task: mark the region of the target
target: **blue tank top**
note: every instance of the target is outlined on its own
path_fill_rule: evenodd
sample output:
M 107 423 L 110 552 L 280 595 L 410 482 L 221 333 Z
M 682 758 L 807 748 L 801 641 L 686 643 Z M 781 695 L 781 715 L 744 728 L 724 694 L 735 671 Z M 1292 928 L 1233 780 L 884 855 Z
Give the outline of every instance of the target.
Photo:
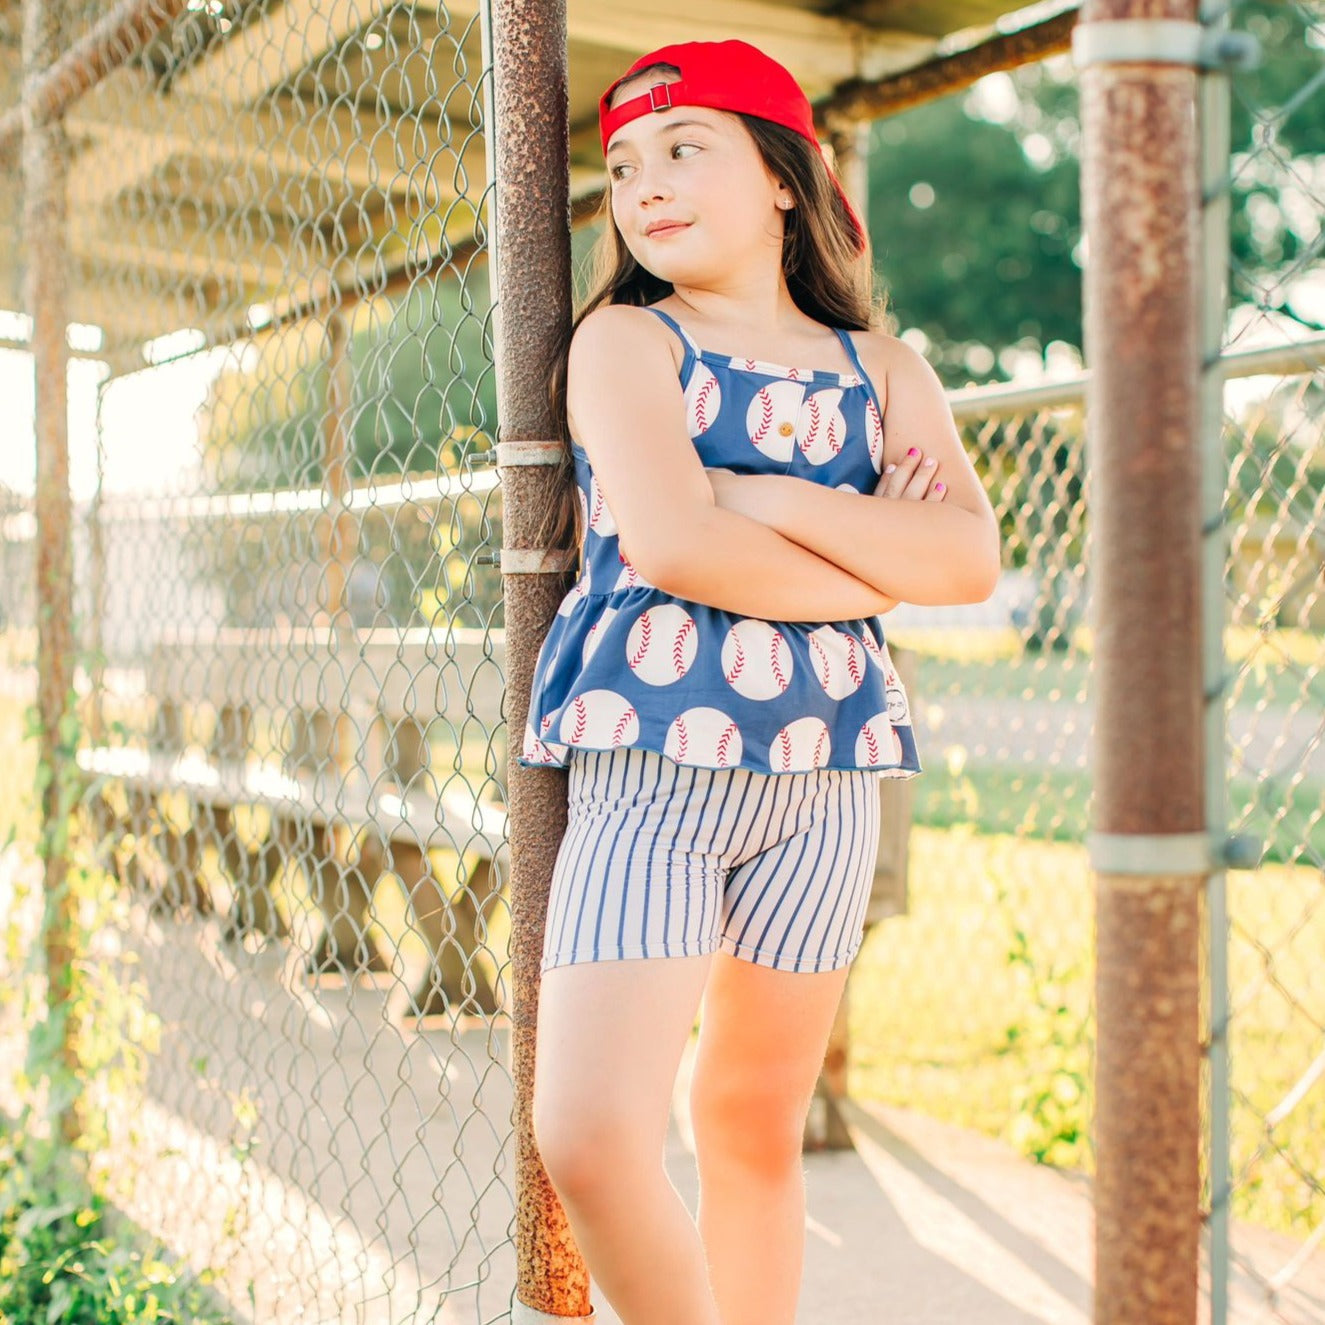
M 571 443 L 584 535 L 581 573 L 559 606 L 537 659 L 519 763 L 526 767 L 565 765 L 571 747 L 598 750 L 629 746 L 653 751 L 681 764 L 778 774 L 824 768 L 876 771 L 885 776 L 908 778 L 920 771 L 907 698 L 888 651 L 880 618 L 788 623 L 748 617 L 669 595 L 647 582 L 621 554 L 617 530 L 583 447 Z M 848 332 L 836 329 L 856 373 L 791 368 L 704 351 L 673 318 L 652 308 L 684 343 L 681 373 L 689 433 L 704 466 L 744 473 L 788 474 L 862 494 L 874 491 L 883 455 L 882 410 Z

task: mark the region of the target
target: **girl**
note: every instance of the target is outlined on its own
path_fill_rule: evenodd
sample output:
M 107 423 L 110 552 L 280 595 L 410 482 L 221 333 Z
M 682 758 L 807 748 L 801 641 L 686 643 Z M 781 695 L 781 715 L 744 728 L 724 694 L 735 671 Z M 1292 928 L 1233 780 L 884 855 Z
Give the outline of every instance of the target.
M 866 232 L 822 159 L 806 97 L 787 71 L 747 43 L 672 45 L 643 57 L 602 96 L 599 116 L 611 187 L 605 227 L 606 275 L 577 319 L 554 388 L 574 467 L 584 550 L 582 575 L 561 606 L 538 659 L 520 763 L 569 766 L 569 823 L 554 869 L 542 962 L 534 1108 L 536 1143 L 589 1268 L 625 1325 L 792 1325 L 805 1242 L 801 1132 L 850 963 L 859 947 L 878 843 L 878 775 L 908 777 L 920 771 L 905 697 L 889 657 L 878 615 L 900 602 L 975 603 L 990 595 L 1000 567 L 995 516 L 963 452 L 938 378 L 914 351 L 873 325 Z M 674 1078 L 702 997 L 703 1013 L 690 1103 L 700 1185 L 697 1229 L 661 1162 Z

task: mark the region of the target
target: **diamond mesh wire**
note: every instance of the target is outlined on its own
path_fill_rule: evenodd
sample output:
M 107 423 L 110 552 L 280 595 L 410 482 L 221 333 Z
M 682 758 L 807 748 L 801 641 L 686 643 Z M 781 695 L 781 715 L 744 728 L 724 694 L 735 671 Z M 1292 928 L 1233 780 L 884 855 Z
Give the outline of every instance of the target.
M 79 627 L 89 658 L 88 807 L 129 906 L 113 939 L 123 969 L 143 977 L 162 1032 L 141 1093 L 118 1107 L 108 1178 L 119 1203 L 264 1321 L 503 1319 L 512 1276 L 503 768 L 499 494 L 487 458 L 495 425 L 488 319 L 480 35 L 470 11 L 213 1 L 80 98 L 67 113 L 71 209 L 72 402 Z M 892 1010 L 878 1036 L 856 1034 L 852 1089 L 1006 1135 L 1027 1154 L 1088 1169 L 1092 890 L 1081 839 L 1089 819 L 1090 655 L 1080 388 L 1014 401 L 971 392 L 953 403 L 1003 526 L 1007 575 L 982 612 L 892 613 L 889 636 L 915 663 L 913 699 L 927 773 L 917 786 L 906 914 L 876 926 L 853 978 L 853 1007 Z M 1235 1212 L 1244 1221 L 1239 1267 L 1284 1320 L 1302 1321 L 1304 1269 L 1321 1226 L 1321 982 L 1321 376 L 1319 367 L 1236 379 L 1228 394 L 1232 826 L 1262 834 L 1267 853 L 1257 872 L 1231 876 L 1234 955 Z M 1262 263 L 1236 267 L 1228 346 L 1301 340 L 1311 329 L 1284 319 L 1285 292 L 1319 260 L 1320 157 L 1285 133 L 1322 92 L 1309 76 L 1289 104 L 1266 108 L 1249 74 L 1236 87 L 1259 127 L 1233 159 L 1242 223 L 1264 238 Z M 0 694 L 8 737 L 33 686 L 33 513 L 20 483 L 0 493 Z M 22 262 L 0 261 L 0 355 L 23 353 Z M 19 100 L 17 6 L 0 5 L 0 108 Z M 33 774 L 21 761 L 0 769 L 0 803 L 16 804 Z M 0 187 L 0 236 L 18 253 L 17 189 Z M 1319 7 L 1285 7 L 1318 62 Z M 70 42 L 90 29 L 106 8 L 68 15 Z
M 1257 868 L 1228 876 L 1231 1111 L 1231 1210 L 1235 1221 L 1230 1250 L 1235 1281 L 1268 1321 L 1307 1322 L 1325 1310 L 1325 982 L 1319 956 L 1325 948 L 1325 551 L 1325 283 L 1321 259 L 1325 242 L 1325 8 L 1318 3 L 1233 6 L 1232 25 L 1255 34 L 1265 53 L 1261 68 L 1233 75 L 1232 225 L 1234 238 L 1226 348 L 1236 351 L 1267 345 L 1298 346 L 1260 374 L 1229 383 L 1224 398 L 1229 481 L 1224 505 L 1231 535 L 1227 587 L 1230 827 L 1262 843 Z
M 127 899 L 108 960 L 141 983 L 160 1036 L 139 1091 L 113 1096 L 102 1181 L 126 1215 L 215 1278 L 223 1297 L 257 1321 L 445 1321 L 505 1319 L 513 1276 L 505 824 L 499 497 L 491 458 L 495 408 L 489 325 L 482 43 L 476 7 L 191 1 L 180 17 L 67 109 L 71 447 L 78 630 L 86 661 L 85 803 L 102 859 Z M 15 735 L 33 664 L 33 519 L 20 474 L 2 504 L 5 738 Z M 1 337 L 19 356 L 26 338 L 21 261 L 0 261 Z M 0 107 L 19 103 L 18 6 L 0 5 Z M 61 45 L 71 49 L 112 6 L 66 8 Z M 0 192 L 7 254 L 19 239 L 15 161 Z

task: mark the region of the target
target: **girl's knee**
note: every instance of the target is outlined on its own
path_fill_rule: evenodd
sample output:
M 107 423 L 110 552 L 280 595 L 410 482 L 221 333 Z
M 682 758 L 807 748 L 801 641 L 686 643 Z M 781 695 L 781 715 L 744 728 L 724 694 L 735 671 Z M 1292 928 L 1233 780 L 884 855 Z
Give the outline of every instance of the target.
M 804 1126 L 809 1103 L 765 1084 L 743 1086 L 731 1083 L 702 1083 L 697 1076 L 690 1095 L 691 1122 L 700 1164 L 712 1161 L 734 1163 L 770 1179 L 783 1176 L 790 1170 L 799 1170 L 802 1157 Z
M 540 1089 L 536 1084 L 533 1105 L 533 1130 L 540 1158 L 559 1194 L 582 1203 L 603 1190 L 646 1158 L 647 1151 L 642 1128 L 636 1128 L 600 1093 L 592 1094 L 551 1086 Z

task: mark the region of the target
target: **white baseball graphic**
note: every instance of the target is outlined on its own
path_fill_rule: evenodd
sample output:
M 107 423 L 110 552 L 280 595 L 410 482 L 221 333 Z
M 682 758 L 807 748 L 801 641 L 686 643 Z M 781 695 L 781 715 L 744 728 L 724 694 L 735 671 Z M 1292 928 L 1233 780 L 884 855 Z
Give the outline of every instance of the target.
M 874 637 L 872 633 L 867 630 L 863 634 L 863 642 L 871 659 L 885 674 L 894 671 L 890 656 L 885 645 L 881 645 Z
M 554 763 L 558 762 L 554 754 L 539 737 L 535 736 L 531 719 L 526 725 L 522 754 L 526 759 L 546 763 Z M 543 734 L 547 733 L 551 725 L 551 718 L 546 716 L 542 720 L 541 725 Z
M 827 725 L 819 718 L 808 716 L 796 720 L 782 728 L 771 744 L 769 754 L 770 768 L 779 772 L 804 771 L 824 766 L 830 755 L 830 739 Z
M 743 742 L 738 726 L 729 715 L 716 708 L 701 706 L 685 710 L 671 723 L 665 740 L 664 753 L 677 763 L 720 768 L 739 765 L 743 751 Z
M 862 727 L 856 742 L 855 759 L 857 764 L 863 766 L 877 766 L 897 763 L 903 758 L 903 751 L 900 739 L 894 730 L 887 713 L 880 713 L 870 718 Z
M 790 462 L 796 443 L 796 425 L 804 398 L 804 388 L 790 381 L 777 381 L 761 388 L 754 396 L 747 411 L 746 422 L 747 432 L 752 443 L 761 453 L 780 463 Z
M 622 569 L 614 586 L 614 591 L 618 591 L 639 586 L 648 586 L 646 582 L 630 561 L 624 561 Z
M 577 486 L 577 494 L 581 516 L 581 529 L 584 530 L 589 527 L 589 509 L 587 496 L 583 488 Z
M 613 619 L 617 614 L 618 609 L 612 608 L 604 608 L 598 620 L 591 625 L 585 637 L 582 654 L 583 664 L 587 666 L 589 661 L 600 645 L 608 627 Z
M 847 428 L 840 406 L 843 393 L 841 389 L 828 389 L 812 392 L 806 398 L 798 421 L 796 437 L 798 447 L 811 464 L 820 465 L 828 462 L 840 454 L 846 438 Z
M 617 534 L 618 528 L 595 476 L 591 478 L 589 502 L 589 527 L 604 538 Z
M 785 636 L 770 623 L 759 619 L 745 619 L 733 624 L 724 641 L 721 657 L 723 674 L 727 682 L 742 696 L 756 700 L 771 699 L 785 692 L 790 683 L 793 670 L 793 655 Z
M 589 580 L 586 572 L 565 595 L 557 610 L 557 616 L 567 616 L 589 590 Z
M 692 439 L 698 438 L 713 426 L 720 410 L 722 397 L 720 384 L 714 374 L 701 361 L 696 360 L 685 394 L 685 401 L 688 432 Z
M 884 443 L 883 425 L 872 397 L 867 397 L 865 406 L 867 441 L 871 462 L 876 473 L 881 473 L 883 461 Z
M 833 699 L 843 699 L 855 692 L 863 682 L 867 665 L 865 646 L 851 634 L 825 626 L 810 632 L 808 639 L 816 676 L 824 691 Z
M 598 748 L 607 748 L 633 745 L 639 736 L 639 719 L 634 708 L 624 696 L 607 689 L 594 689 L 576 697 L 564 710 L 560 725 L 560 737 L 565 743 L 586 745 Z
M 677 604 L 665 604 L 643 610 L 632 625 L 626 643 L 626 660 L 633 673 L 646 683 L 657 686 L 672 684 L 683 677 L 694 662 L 698 647 L 698 629 L 693 617 Z

